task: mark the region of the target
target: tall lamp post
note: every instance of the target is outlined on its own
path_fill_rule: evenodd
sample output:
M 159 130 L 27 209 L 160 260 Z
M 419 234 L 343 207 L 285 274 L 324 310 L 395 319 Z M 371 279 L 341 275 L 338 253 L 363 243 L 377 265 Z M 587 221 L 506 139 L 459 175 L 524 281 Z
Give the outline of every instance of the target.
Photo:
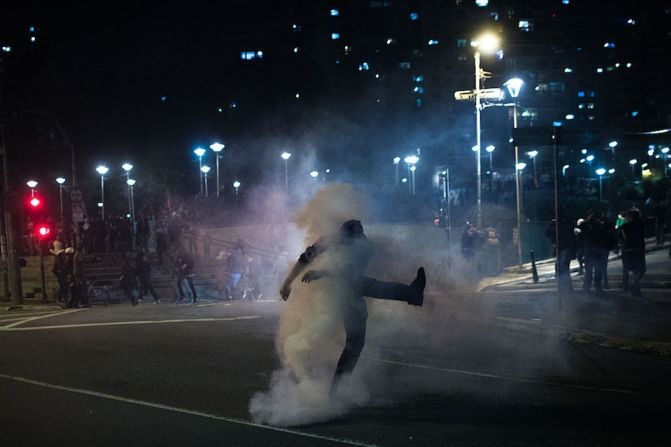
M 603 200 L 602 191 L 602 180 L 603 176 L 606 172 L 607 171 L 603 168 L 599 168 L 595 170 L 596 173 L 599 177 L 599 200 L 601 201 Z
M 495 145 L 488 145 L 486 148 L 486 152 L 488 152 L 489 156 L 489 188 L 490 192 L 492 191 L 493 175 L 493 153 L 495 149 Z
M 220 175 L 219 160 L 221 156 L 220 153 L 225 147 L 225 145 L 217 142 L 214 143 L 209 146 L 215 152 L 216 164 L 216 189 L 217 187 L 216 196 L 219 197 L 220 195 Z
M 199 147 L 193 150 L 194 154 L 198 157 L 199 161 L 199 182 L 201 196 L 203 193 L 202 169 L 203 165 L 202 164 L 202 158 L 205 153 L 206 153 L 205 149 Z
M 519 148 L 516 141 L 514 139 L 515 176 L 516 194 L 517 239 L 518 259 L 518 268 L 522 268 L 521 218 L 521 197 L 520 170 L 516 168 L 519 164 Z M 520 78 L 512 78 L 504 83 L 504 85 L 508 91 L 509 95 L 513 98 L 513 129 L 517 129 L 517 99 L 524 83 Z
M 669 147 L 664 147 L 661 149 L 662 155 L 661 157 L 664 164 L 664 175 L 666 178 L 668 171 L 668 164 L 669 166 L 668 159 Z
M 630 166 L 631 164 L 632 172 L 632 177 L 635 181 L 636 178 L 635 171 L 635 166 L 638 162 L 637 159 L 630 159 L 629 162 Z
M 285 186 L 288 192 L 289 185 L 288 180 L 288 160 L 291 156 L 292 154 L 286 151 L 281 154 L 281 158 L 285 161 Z
M 127 184 L 129 189 L 130 207 L 130 208 L 131 219 L 134 223 L 135 219 L 134 194 L 133 190 L 136 183 L 135 179 L 128 178 L 126 181 Z
M 204 178 L 205 192 L 205 197 L 208 197 L 208 183 L 207 174 L 209 173 L 210 169 L 210 167 L 208 166 L 202 166 L 201 169 Z
M 233 182 L 233 186 L 235 191 L 236 198 L 236 200 L 239 193 L 239 189 L 241 185 L 241 182 L 240 182 L 236 180 L 236 181 Z
M 62 177 L 59 177 L 55 179 L 57 183 L 59 186 L 59 197 L 60 211 L 61 229 L 64 229 L 64 218 L 63 197 L 63 184 L 65 183 L 66 179 Z
M 133 165 L 129 163 L 123 163 L 122 168 L 126 174 L 128 189 L 127 188 L 128 199 L 129 213 L 131 217 L 131 227 L 134 233 L 135 226 L 134 223 L 133 209 L 132 205 L 130 189 L 130 185 L 128 185 L 128 181 L 130 178 L 130 172 L 133 168 Z
M 404 162 L 408 165 L 408 169 L 410 172 L 411 179 L 410 186 L 410 191 L 413 196 L 415 193 L 415 178 L 416 164 L 419 160 L 419 157 L 416 155 L 409 155 L 404 158 Z
M 401 159 L 399 156 L 395 156 L 397 157 L 394 157 L 393 162 L 395 166 L 395 185 L 398 186 L 399 184 L 400 179 L 399 172 L 399 164 Z
M 649 156 L 649 169 L 652 174 L 653 168 L 653 162 L 654 148 L 650 148 L 647 152 L 647 153 Z
M 99 165 L 96 169 L 96 171 L 100 174 L 101 178 L 101 207 L 100 205 L 101 211 L 101 217 L 104 222 L 105 218 L 105 210 L 104 187 L 104 175 L 108 173 L 109 169 L 104 165 Z
M 492 52 L 497 50 L 499 46 L 499 40 L 494 34 L 486 34 L 471 42 L 471 44 L 475 49 L 474 55 L 475 69 L 475 88 L 476 126 L 476 165 L 477 187 L 477 227 L 482 227 L 481 216 L 481 197 L 482 193 L 481 182 L 481 118 L 480 116 L 482 108 L 481 101 L 481 80 L 489 76 L 480 67 L 480 61 L 481 51 L 488 52 Z
M 538 188 L 538 183 L 536 165 L 536 158 L 538 154 L 538 150 L 532 150 L 527 153 L 528 156 L 532 159 L 533 163 L 534 188 Z
M 31 190 L 31 197 L 34 197 L 34 191 L 36 187 L 38 184 L 38 182 L 34 180 L 28 180 L 26 183 L 26 184 Z

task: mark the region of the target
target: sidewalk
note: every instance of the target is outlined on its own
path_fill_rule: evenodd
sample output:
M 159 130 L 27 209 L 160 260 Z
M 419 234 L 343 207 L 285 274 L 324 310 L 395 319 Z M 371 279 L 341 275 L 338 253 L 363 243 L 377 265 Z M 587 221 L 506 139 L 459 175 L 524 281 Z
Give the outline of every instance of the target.
M 486 277 L 480 280 L 476 287 L 477 292 L 484 292 L 493 291 L 502 286 L 513 286 L 517 285 L 522 286 L 534 285 L 540 288 L 549 286 L 556 287 L 554 266 L 555 258 L 550 258 L 536 262 L 536 266 L 539 282 L 534 284 L 533 280 L 532 267 L 531 263 L 527 263 L 523 264 L 521 270 L 518 266 L 506 267 L 503 272 L 496 276 L 490 277 Z M 671 275 L 666 279 L 657 275 L 646 275 L 641 288 L 671 288 Z M 646 239 L 646 254 L 655 251 L 664 250 L 669 251 L 669 243 L 660 246 L 656 246 L 654 237 Z M 619 253 L 610 252 L 608 260 L 609 264 L 622 258 Z M 571 261 L 571 273 L 578 273 L 578 263 L 575 259 Z M 618 263 L 618 278 L 617 282 L 619 285 L 620 266 Z

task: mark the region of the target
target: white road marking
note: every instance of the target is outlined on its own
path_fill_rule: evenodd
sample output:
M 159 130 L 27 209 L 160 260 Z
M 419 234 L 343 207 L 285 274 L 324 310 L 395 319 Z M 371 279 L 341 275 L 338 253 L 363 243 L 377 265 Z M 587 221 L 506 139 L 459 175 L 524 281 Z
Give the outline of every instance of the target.
M 16 376 L 7 375 L 0 373 L 0 378 L 56 390 L 64 391 L 104 399 L 179 413 L 211 419 L 241 425 L 284 433 L 315 439 L 349 445 L 367 447 L 375 447 L 375 444 L 369 444 L 357 441 L 313 434 L 296 430 L 271 426 L 240 419 L 231 418 L 214 414 L 156 403 L 107 394 L 89 390 L 57 385 Z
M 545 381 L 533 379 L 510 376 L 504 376 L 495 374 L 448 368 L 437 367 L 433 366 L 410 363 L 396 361 L 370 357 L 362 357 L 371 360 L 391 364 L 403 366 L 430 370 L 470 376 L 525 383 L 548 386 L 572 388 L 577 389 L 593 391 L 626 394 L 638 394 L 632 390 L 612 388 L 604 388 L 585 385 L 571 384 L 566 383 Z
M 184 319 L 158 320 L 144 320 L 128 321 L 110 322 L 88 323 L 57 325 L 28 327 L 14 327 L 16 324 L 3 327 L 0 327 L 0 331 L 29 331 L 55 329 L 64 329 L 88 327 L 113 326 L 128 325 L 155 324 L 183 323 L 196 322 L 234 321 L 239 320 L 244 320 L 260 318 L 260 316 L 242 316 L 240 317 L 218 318 Z
M 87 309 L 70 309 L 72 310 L 61 311 L 54 313 L 26 318 L 11 324 L 1 327 L 0 326 L 0 330 L 8 330 L 28 322 L 55 316 L 63 315 L 80 311 Z

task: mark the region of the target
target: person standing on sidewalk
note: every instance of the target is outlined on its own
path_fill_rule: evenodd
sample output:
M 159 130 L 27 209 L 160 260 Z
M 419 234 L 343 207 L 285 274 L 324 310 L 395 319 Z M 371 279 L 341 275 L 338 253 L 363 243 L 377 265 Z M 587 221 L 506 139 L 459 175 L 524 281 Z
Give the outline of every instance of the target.
M 641 297 L 640 282 L 646 270 L 644 225 L 640 217 L 640 212 L 635 209 L 630 209 L 627 213 L 627 222 L 620 227 L 619 232 L 619 241 L 621 246 L 623 271 L 623 281 L 622 286 L 624 291 L 630 291 L 633 296 L 637 297 Z M 629 274 L 630 270 L 633 274 L 633 281 L 631 285 L 629 283 Z
M 145 259 L 143 251 L 138 251 L 136 259 L 136 274 L 139 281 L 139 297 L 142 298 L 148 293 L 154 298 L 154 304 L 160 303 L 161 301 L 155 291 L 151 282 L 151 268 L 149 264 Z
M 603 294 L 603 274 L 607 267 L 610 239 L 611 235 L 608 230 L 604 227 L 604 223 L 599 212 L 594 211 L 590 213 L 588 219 L 584 222 L 580 228 L 584 235 L 585 265 L 585 272 L 582 290 L 589 291 L 592 286 L 597 294 Z
M 572 281 L 570 277 L 570 261 L 575 258 L 576 250 L 576 238 L 573 224 L 567 219 L 565 211 L 559 208 L 558 217 L 558 221 L 553 219 L 548 225 L 545 236 L 549 237 L 553 245 L 556 256 L 555 270 L 557 279 L 557 286 L 560 295 L 567 296 L 573 291 Z M 560 235 L 556 236 L 556 229 L 558 225 L 558 234 Z
M 185 297 L 185 295 L 182 286 L 183 281 L 186 280 L 192 295 L 191 303 L 195 304 L 197 300 L 197 296 L 195 286 L 193 281 L 194 273 L 194 261 L 192 257 L 181 248 L 180 247 L 175 259 L 175 274 L 177 278 L 176 284 L 179 295 L 178 301 L 182 301 Z

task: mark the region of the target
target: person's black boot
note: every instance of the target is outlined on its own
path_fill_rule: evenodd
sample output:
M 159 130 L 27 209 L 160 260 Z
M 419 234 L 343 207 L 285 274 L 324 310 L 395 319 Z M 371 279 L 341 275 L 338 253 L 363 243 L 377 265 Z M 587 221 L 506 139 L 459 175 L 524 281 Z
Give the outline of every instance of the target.
M 410 295 L 407 300 L 408 304 L 416 306 L 422 306 L 424 297 L 423 293 L 426 285 L 426 278 L 424 268 L 420 267 L 417 272 L 417 276 L 409 286 L 411 291 Z

